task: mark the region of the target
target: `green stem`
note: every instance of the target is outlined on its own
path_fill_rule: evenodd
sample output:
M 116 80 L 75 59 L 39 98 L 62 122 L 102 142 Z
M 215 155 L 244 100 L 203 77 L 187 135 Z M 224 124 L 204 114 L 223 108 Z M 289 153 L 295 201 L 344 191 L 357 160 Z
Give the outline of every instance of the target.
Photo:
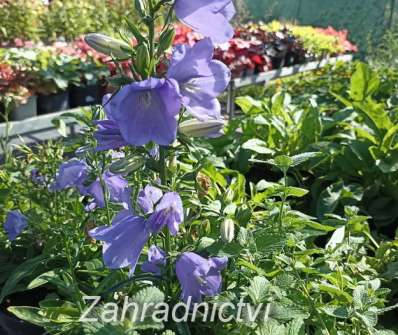
M 165 147 L 161 146 L 159 150 L 159 166 L 160 172 L 159 170 L 161 182 L 162 185 L 167 185 L 167 176 L 166 161 L 167 151 L 167 147 Z
M 279 219 L 279 231 L 282 232 L 283 228 L 283 221 L 284 209 L 286 201 L 286 196 L 287 178 L 287 173 L 288 172 L 284 171 L 284 187 L 281 204 L 280 206 Z
M 166 165 L 167 151 L 167 147 L 160 146 L 159 153 L 159 169 L 161 184 L 165 186 L 167 185 L 167 169 Z M 164 245 L 166 253 L 169 255 L 171 250 L 171 237 L 169 229 L 165 228 L 165 234 Z M 172 276 L 172 270 L 170 265 L 170 261 L 168 258 L 167 270 L 168 268 L 167 275 L 168 276 L 166 285 L 167 287 L 167 292 L 171 297 L 171 293 L 170 280 Z
M 104 170 L 106 165 L 105 162 L 105 156 L 103 156 L 102 163 L 102 167 L 100 172 L 99 175 L 100 182 L 103 194 L 105 206 L 107 217 L 108 225 L 111 225 L 112 220 L 111 217 L 109 202 L 108 190 L 107 190 L 104 179 L 103 178 Z

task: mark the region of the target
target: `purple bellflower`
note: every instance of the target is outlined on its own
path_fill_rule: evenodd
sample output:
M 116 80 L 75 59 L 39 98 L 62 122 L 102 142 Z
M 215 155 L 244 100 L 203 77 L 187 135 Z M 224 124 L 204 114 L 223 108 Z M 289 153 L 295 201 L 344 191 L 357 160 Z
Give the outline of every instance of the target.
M 176 273 L 182 289 L 181 299 L 186 302 L 187 302 L 190 296 L 193 303 L 200 303 L 202 300 L 202 296 L 214 296 L 220 293 L 222 285 L 222 279 L 221 272 L 227 265 L 228 260 L 226 256 L 221 258 L 215 257 L 206 259 L 192 252 L 186 252 L 181 255 L 176 264 Z
M 161 276 L 162 269 L 166 264 L 166 254 L 163 250 L 158 247 L 153 245 L 148 251 L 148 261 L 143 264 L 142 263 L 141 270 L 144 272 L 152 273 L 157 276 Z
M 145 219 L 141 217 L 134 216 L 131 212 L 124 210 L 117 215 L 114 219 L 111 226 L 102 226 L 92 230 L 89 233 L 92 238 L 103 242 L 103 257 L 105 265 L 111 269 L 118 269 L 128 267 L 130 268 L 130 273 L 133 274 L 137 263 L 141 253 L 150 236 L 150 232 L 147 226 Z
M 77 159 L 73 159 L 68 161 L 61 164 L 54 184 L 52 188 L 57 191 L 59 191 L 67 188 L 76 187 L 81 187 L 88 174 L 88 168 L 85 162 Z
M 114 149 L 119 149 L 129 144 L 123 139 L 119 127 L 114 120 L 100 120 L 93 123 L 98 127 L 94 134 L 94 138 L 96 139 L 97 143 L 96 151 L 104 151 Z
M 234 35 L 234 30 L 229 21 L 234 17 L 236 11 L 232 0 L 175 0 L 175 12 L 179 20 L 196 31 L 207 37 L 210 37 L 214 43 L 223 43 L 229 41 Z
M 4 228 L 8 235 L 8 237 L 10 241 L 14 241 L 21 233 L 26 227 L 28 223 L 26 216 L 24 216 L 19 210 L 16 210 L 8 212 L 5 224 L 4 223 Z
M 131 145 L 140 146 L 152 141 L 160 145 L 168 145 L 174 142 L 177 132 L 177 117 L 181 109 L 181 105 L 179 91 L 179 87 L 176 81 L 172 79 L 163 79 L 151 78 L 147 80 L 130 84 L 125 86 L 107 102 L 105 109 L 109 120 L 115 121 L 115 125 L 109 126 L 116 135 L 116 126 L 120 131 L 121 135 L 125 142 Z M 109 145 L 110 140 L 104 141 L 102 137 L 105 133 L 103 131 L 97 136 L 101 142 L 100 146 Z
M 144 189 L 139 192 L 137 201 L 144 213 L 145 214 L 150 214 L 154 212 L 155 206 L 160 200 L 162 198 L 163 194 L 162 190 L 153 186 L 149 185 L 147 185 Z
M 128 183 L 126 179 L 119 175 L 113 174 L 110 172 L 105 172 L 103 175 L 103 179 L 104 185 L 109 194 L 110 201 L 122 204 L 125 209 L 128 209 L 130 204 L 131 189 L 129 188 Z M 105 207 L 105 199 L 102 185 L 98 177 L 92 184 L 85 188 L 85 195 L 93 196 L 95 205 L 91 204 L 87 208 L 92 209 L 96 207 L 103 208 Z
M 213 60 L 213 55 L 214 47 L 210 39 L 206 38 L 198 42 L 192 47 L 185 45 L 179 45 L 175 47 L 167 76 L 176 80 L 180 87 L 180 94 L 182 97 L 182 103 L 190 114 L 202 121 L 210 119 L 220 119 L 221 115 L 221 107 L 217 98 L 227 87 L 231 78 L 231 72 L 227 66 L 218 60 Z
M 106 120 L 100 120 L 93 123 L 98 127 L 93 137 L 97 140 L 97 144 L 96 151 L 104 151 L 112 149 L 117 149 L 129 145 L 122 136 L 120 129 L 118 125 L 115 121 L 112 116 L 110 102 L 112 98 L 112 94 L 106 94 L 103 98 L 102 104 L 107 118 Z
M 181 199 L 177 192 L 169 192 L 164 194 L 161 200 L 156 206 L 155 210 L 148 220 L 149 226 L 152 232 L 156 234 L 166 225 L 173 236 L 177 235 L 179 226 L 184 220 L 183 207 Z
M 100 241 L 104 241 L 103 252 L 104 263 L 108 268 L 115 269 L 126 267 L 130 267 L 130 274 L 133 274 L 139 257 L 145 244 L 148 240 L 151 234 L 155 234 L 167 224 L 172 233 L 177 233 L 179 223 L 183 221 L 182 204 L 177 203 L 181 200 L 176 193 L 166 193 L 164 196 L 160 189 L 148 185 L 139 194 L 138 199 L 138 203 L 141 209 L 144 214 L 150 214 L 149 219 L 134 214 L 129 210 L 125 210 L 119 213 L 113 221 L 112 226 L 103 226 L 90 231 L 90 236 Z M 163 255 L 161 251 L 151 249 L 148 255 L 150 263 L 156 263 L 155 266 L 160 266 L 163 261 L 159 255 Z M 147 264 L 144 268 L 153 270 L 153 264 Z

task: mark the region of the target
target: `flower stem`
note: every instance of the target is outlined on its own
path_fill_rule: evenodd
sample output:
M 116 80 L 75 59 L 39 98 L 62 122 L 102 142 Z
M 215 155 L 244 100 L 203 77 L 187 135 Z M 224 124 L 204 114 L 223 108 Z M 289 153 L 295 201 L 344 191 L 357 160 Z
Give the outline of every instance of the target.
M 161 183 L 161 185 L 166 186 L 167 184 L 167 168 L 166 164 L 167 152 L 167 147 L 160 146 L 159 151 L 159 171 Z M 168 255 L 170 255 L 171 247 L 171 239 L 170 232 L 168 228 L 166 228 L 165 231 L 165 237 L 164 244 L 165 250 Z M 167 293 L 170 297 L 171 295 L 171 290 L 170 281 L 172 276 L 170 262 L 169 258 L 168 257 L 167 272 L 167 276 L 166 287 Z
M 279 219 L 279 232 L 282 232 L 283 230 L 283 224 L 284 210 L 287 196 L 286 196 L 287 178 L 287 171 L 283 171 L 284 175 L 283 179 L 284 181 L 284 187 L 280 206 Z

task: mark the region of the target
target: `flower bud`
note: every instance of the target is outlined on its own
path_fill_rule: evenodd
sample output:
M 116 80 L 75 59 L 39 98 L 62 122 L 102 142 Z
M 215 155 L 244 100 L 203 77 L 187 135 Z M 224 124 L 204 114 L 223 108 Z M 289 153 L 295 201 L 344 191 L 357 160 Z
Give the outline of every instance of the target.
M 127 174 L 137 170 L 142 167 L 145 163 L 145 160 L 141 157 L 133 157 L 129 158 L 123 158 L 111 164 L 110 169 L 111 172 L 117 174 Z
M 144 44 L 140 44 L 136 49 L 136 56 L 135 60 L 137 69 L 144 78 L 148 75 L 148 71 L 150 62 L 150 56 L 149 51 L 146 45 Z
M 172 46 L 175 36 L 175 30 L 174 28 L 170 28 L 162 33 L 159 39 L 158 54 L 160 56 Z
M 223 135 L 224 120 L 215 120 L 199 121 L 195 119 L 192 119 L 182 122 L 179 127 L 179 131 L 183 134 L 189 137 L 206 137 L 215 138 Z
M 227 243 L 229 243 L 233 241 L 235 232 L 235 224 L 233 220 L 228 218 L 229 219 L 226 219 L 222 222 L 220 231 L 222 240 Z
M 101 34 L 97 33 L 90 33 L 85 36 L 85 42 L 91 47 L 97 51 L 106 55 L 114 57 L 118 59 L 126 59 L 130 58 L 128 51 L 131 47 L 123 41 L 115 39 L 106 35 Z

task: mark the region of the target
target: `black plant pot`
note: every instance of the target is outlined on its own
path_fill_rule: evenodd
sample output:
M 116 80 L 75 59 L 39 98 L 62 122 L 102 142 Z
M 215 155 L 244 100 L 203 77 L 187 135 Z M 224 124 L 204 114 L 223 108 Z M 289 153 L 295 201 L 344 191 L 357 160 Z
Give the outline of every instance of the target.
M 70 90 L 70 107 L 73 108 L 84 106 L 88 106 L 92 105 L 101 104 L 102 94 L 102 87 L 99 85 L 91 85 L 87 86 L 72 86 Z
M 48 95 L 40 95 L 38 98 L 38 114 L 46 114 L 60 111 L 67 110 L 69 107 L 69 91 L 65 91 L 60 93 Z
M 19 121 L 36 116 L 37 114 L 37 96 L 31 96 L 26 103 L 18 106 L 14 108 L 9 112 L 8 119 L 10 121 Z M 4 122 L 5 120 L 5 109 L 4 105 L 0 104 L 0 122 Z
M 37 114 L 37 96 L 31 96 L 26 103 L 18 106 L 12 110 L 9 117 L 11 121 L 19 121 L 36 116 Z
M 45 334 L 44 329 L 28 323 L 24 321 L 14 318 L 0 311 L 0 334 L 3 335 L 40 335 Z

